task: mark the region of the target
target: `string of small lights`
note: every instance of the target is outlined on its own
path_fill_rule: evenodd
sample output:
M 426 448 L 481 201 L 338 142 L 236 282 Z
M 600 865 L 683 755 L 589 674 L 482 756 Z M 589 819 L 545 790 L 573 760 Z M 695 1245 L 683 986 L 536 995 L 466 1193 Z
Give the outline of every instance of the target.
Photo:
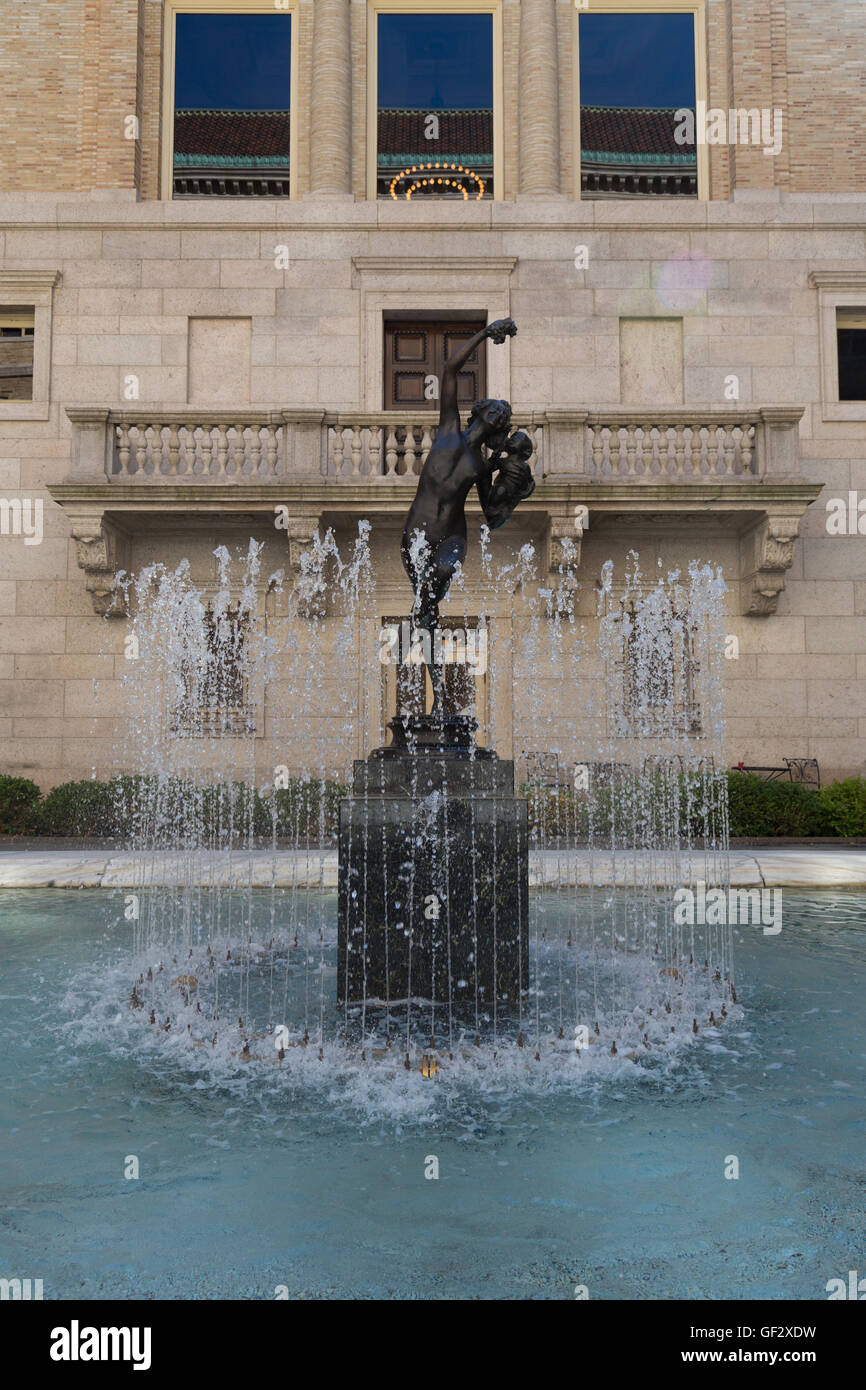
M 484 180 L 472 170 L 460 164 L 436 163 L 420 164 L 401 170 L 395 175 L 390 184 L 390 196 L 397 201 L 401 195 L 396 191 L 399 183 L 413 175 L 428 173 L 428 177 L 416 178 L 406 190 L 404 195 L 407 201 L 421 188 L 446 187 L 460 193 L 465 201 L 469 200 L 469 190 L 461 180 L 473 180 L 478 190 L 475 194 L 475 200 L 482 200 L 485 189 Z M 460 177 L 445 177 L 446 174 L 456 174 Z M 434 172 L 441 170 L 441 175 Z

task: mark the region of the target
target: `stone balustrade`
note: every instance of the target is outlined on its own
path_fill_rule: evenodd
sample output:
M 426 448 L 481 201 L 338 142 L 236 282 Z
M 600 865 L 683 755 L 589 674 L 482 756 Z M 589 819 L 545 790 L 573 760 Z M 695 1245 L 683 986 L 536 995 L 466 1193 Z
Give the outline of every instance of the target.
M 742 477 L 758 473 L 757 438 L 760 427 L 759 412 L 744 412 L 736 417 L 722 412 L 683 411 L 672 414 L 619 412 L 589 415 L 587 422 L 587 472 L 592 478 L 665 479 Z
M 328 418 L 325 454 L 327 475 L 337 479 L 383 478 L 411 480 L 419 475 L 437 433 L 436 417 L 432 412 L 413 416 L 391 412 L 376 414 L 342 414 Z M 544 427 L 537 416 L 523 417 L 518 416 L 513 419 L 513 428 L 526 430 L 533 442 L 533 453 L 529 461 L 537 479 L 544 475 L 543 439 Z
M 72 470 L 69 480 L 149 485 L 170 482 L 263 484 L 272 480 L 311 477 L 334 482 L 411 481 L 418 476 L 437 433 L 434 413 L 368 412 L 328 412 L 315 408 L 222 411 L 197 409 L 111 410 L 70 407 L 67 413 L 73 425 Z M 803 410 L 792 407 L 667 407 L 655 410 L 615 406 L 592 411 L 555 409 L 515 413 L 513 425 L 526 431 L 534 443 L 531 465 L 537 480 L 647 483 L 729 482 L 797 476 L 799 466 L 798 424 Z

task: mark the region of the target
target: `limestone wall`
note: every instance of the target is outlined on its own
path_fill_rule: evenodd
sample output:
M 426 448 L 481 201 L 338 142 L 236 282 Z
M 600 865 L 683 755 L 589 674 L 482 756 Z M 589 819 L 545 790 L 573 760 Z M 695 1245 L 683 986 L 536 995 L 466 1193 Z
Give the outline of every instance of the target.
M 853 302 L 863 302 L 866 203 L 848 198 L 805 200 L 772 193 L 720 203 L 663 208 L 640 204 L 490 204 L 470 209 L 395 208 L 373 204 L 209 205 L 33 196 L 0 202 L 0 274 L 57 270 L 50 349 L 52 398 L 42 419 L 0 418 L 0 497 L 43 501 L 42 543 L 15 534 L 0 536 L 0 724 L 6 769 L 44 782 L 104 771 L 110 759 L 112 694 L 126 625 L 94 616 L 66 516 L 45 490 L 70 473 L 69 406 L 128 407 L 131 381 L 144 411 L 183 406 L 207 386 L 207 355 L 190 364 L 188 343 L 208 342 L 189 320 L 226 320 L 224 341 L 217 321 L 211 346 L 222 364 L 224 407 L 313 405 L 353 410 L 381 401 L 380 364 L 370 346 L 384 307 L 512 312 L 521 330 L 509 349 L 490 349 L 490 369 L 518 412 L 550 406 L 591 408 L 651 399 L 659 381 L 686 403 L 723 405 L 726 378 L 738 377 L 741 402 L 805 405 L 800 442 L 803 473 L 825 483 L 825 493 L 806 515 L 777 615 L 742 618 L 731 595 L 730 629 L 740 640 L 740 661 L 729 663 L 731 761 L 775 762 L 785 755 L 816 756 L 826 776 L 862 771 L 866 762 L 866 552 L 863 535 L 828 535 L 826 499 L 866 495 L 866 419 L 826 420 L 821 386 L 819 295 L 809 275 L 827 269 L 851 275 Z M 645 568 L 703 557 L 724 565 L 734 586 L 733 538 L 717 514 L 700 527 L 632 517 L 627 529 L 590 530 L 584 542 L 581 611 L 591 614 L 593 588 L 604 560 L 639 548 Z M 229 536 L 246 544 L 235 525 L 190 515 L 188 526 L 175 518 L 135 543 L 134 556 L 190 553 L 203 574 L 213 567 L 212 548 Z M 621 393 L 622 322 L 647 318 L 675 323 L 658 341 L 671 360 L 627 366 L 627 400 Z M 335 483 L 332 514 L 354 527 L 351 486 Z M 504 695 L 496 735 L 508 746 L 513 721 Z M 516 548 L 532 531 L 515 523 L 496 544 Z M 226 346 L 240 357 L 235 383 L 226 364 Z M 575 269 L 575 246 L 588 247 L 588 268 Z M 274 251 L 289 247 L 289 268 L 276 269 Z M 401 594 L 399 573 L 386 599 L 390 610 Z M 319 720 L 321 746 L 329 739 L 327 716 Z M 268 542 L 286 558 L 285 536 Z

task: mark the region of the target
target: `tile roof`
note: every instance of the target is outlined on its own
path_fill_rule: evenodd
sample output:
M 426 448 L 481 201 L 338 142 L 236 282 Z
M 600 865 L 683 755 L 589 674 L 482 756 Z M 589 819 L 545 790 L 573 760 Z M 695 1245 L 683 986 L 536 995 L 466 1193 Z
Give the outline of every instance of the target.
M 286 111 L 242 111 L 177 109 L 175 113 L 175 157 L 186 156 L 196 164 L 204 157 L 215 163 L 234 163 L 248 159 L 265 160 L 276 163 L 287 163 L 289 154 L 290 113 Z
M 444 109 L 440 110 L 381 108 L 378 113 L 378 150 L 380 155 L 415 155 L 433 159 L 437 150 L 445 154 L 493 152 L 493 112 L 488 109 Z M 426 117 L 432 114 L 438 117 L 439 133 L 437 141 L 425 138 Z
M 634 155 L 694 155 L 694 150 L 676 143 L 674 133 L 677 126 L 675 108 L 636 108 L 583 106 L 580 114 L 582 152 L 603 152 Z

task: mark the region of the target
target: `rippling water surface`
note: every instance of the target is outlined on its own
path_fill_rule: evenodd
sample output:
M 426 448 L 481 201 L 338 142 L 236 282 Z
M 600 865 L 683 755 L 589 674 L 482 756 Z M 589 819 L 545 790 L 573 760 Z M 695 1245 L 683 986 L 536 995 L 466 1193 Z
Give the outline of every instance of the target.
M 291 1298 L 572 1298 L 579 1283 L 595 1298 L 826 1298 L 825 1283 L 864 1265 L 866 1095 L 866 894 L 785 894 L 784 931 L 775 937 L 741 927 L 736 940 L 739 1015 L 661 1061 L 605 1057 L 590 1066 L 565 1053 L 556 1063 L 514 1053 L 483 1069 L 444 1065 L 435 1080 L 387 1063 L 349 1069 L 309 1048 L 289 1051 L 284 1069 L 263 1045 L 249 1064 L 162 1036 L 128 1005 L 131 934 L 122 893 L 54 891 L 3 894 L 0 900 L 0 1023 L 4 1060 L 0 1097 L 4 1150 L 0 1190 L 0 1273 L 43 1279 L 46 1298 L 273 1298 L 281 1285 Z M 124 1163 L 135 1154 L 140 1178 L 124 1179 Z M 336 902 L 325 897 L 316 910 L 335 920 Z M 739 1160 L 739 1179 L 725 1179 L 731 1156 Z

